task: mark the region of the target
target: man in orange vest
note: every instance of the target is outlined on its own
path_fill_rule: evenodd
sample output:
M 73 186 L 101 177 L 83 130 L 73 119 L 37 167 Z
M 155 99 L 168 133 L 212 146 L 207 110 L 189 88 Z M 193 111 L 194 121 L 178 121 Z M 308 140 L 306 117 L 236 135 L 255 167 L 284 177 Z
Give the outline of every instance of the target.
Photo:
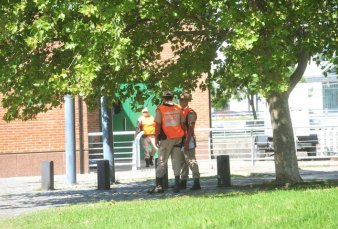
M 142 111 L 142 115 L 138 120 L 136 127 L 136 131 L 135 138 L 138 133 L 142 131 L 144 132 L 141 140 L 143 148 L 144 148 L 144 159 L 146 163 L 146 167 L 149 167 L 149 165 L 153 166 L 153 157 L 157 150 L 157 148 L 155 144 L 155 124 L 154 117 L 149 114 L 148 108 L 144 108 Z M 149 150 L 151 147 L 151 151 Z
M 175 193 L 179 192 L 180 174 L 182 161 L 181 163 L 182 156 L 181 147 L 182 138 L 185 132 L 185 124 L 184 126 L 185 119 L 182 112 L 181 107 L 173 102 L 173 94 L 169 91 L 165 91 L 163 94 L 163 104 L 157 107 L 156 112 L 155 121 L 156 125 L 155 130 L 155 145 L 159 148 L 158 155 L 158 165 L 156 171 L 156 186 L 148 191 L 150 193 L 163 193 L 163 178 L 166 173 L 167 169 L 167 162 L 170 155 L 172 160 L 172 165 L 174 172 L 175 180 L 174 191 Z
M 180 95 L 180 105 L 183 111 L 183 114 L 185 118 L 186 132 L 184 142 L 183 140 L 184 158 L 182 164 L 181 180 L 180 185 L 180 189 L 186 189 L 186 186 L 189 173 L 189 167 L 192 172 L 194 181 L 193 185 L 190 190 L 200 190 L 201 188 L 199 178 L 200 178 L 199 167 L 196 158 L 195 153 L 196 141 L 194 132 L 196 120 L 197 120 L 197 115 L 195 111 L 191 108 L 190 108 L 188 104 L 191 100 L 191 95 L 188 93 L 184 93 Z

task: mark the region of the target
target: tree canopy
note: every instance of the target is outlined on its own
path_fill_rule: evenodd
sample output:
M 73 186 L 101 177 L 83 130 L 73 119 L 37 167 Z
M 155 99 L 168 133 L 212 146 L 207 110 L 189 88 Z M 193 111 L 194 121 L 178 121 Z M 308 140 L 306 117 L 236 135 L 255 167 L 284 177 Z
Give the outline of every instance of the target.
M 239 1 L 190 1 L 155 1 L 154 5 L 160 5 L 157 12 L 164 12 L 153 23 L 157 23 L 163 18 L 169 18 L 167 27 L 171 28 L 168 34 L 168 39 L 172 45 L 174 52 L 180 58 L 174 60 L 160 71 L 161 75 L 168 75 L 170 79 L 179 73 L 183 79 L 195 78 L 203 72 L 208 72 L 207 85 L 213 83 L 217 84 L 216 97 L 226 97 L 246 88 L 253 93 L 260 93 L 267 99 L 271 118 L 275 156 L 276 176 L 277 181 L 297 182 L 301 180 L 298 169 L 294 136 L 288 103 L 289 95 L 301 78 L 311 57 L 318 61 L 327 60 L 336 65 L 338 64 L 336 55 L 338 28 L 337 24 L 338 14 L 338 6 L 337 1 L 318 1 L 314 0 L 276 1 L 261 0 Z M 219 58 L 218 51 L 224 58 Z
M 148 79 L 147 61 L 157 60 L 155 53 L 161 46 L 148 40 L 149 44 L 140 44 L 139 39 L 131 39 L 140 36 L 145 36 L 152 31 L 135 30 L 137 18 L 129 17 L 131 12 L 136 10 L 136 1 L 75 1 L 43 0 L 23 1 L 2 1 L 0 8 L 0 66 L 0 92 L 3 96 L 2 103 L 3 107 L 7 109 L 4 119 L 9 121 L 15 119 L 30 119 L 40 112 L 59 106 L 63 103 L 63 97 L 67 94 L 83 96 L 91 107 L 97 106 L 99 97 L 105 95 L 112 105 L 117 99 L 122 100 L 133 94 L 139 97 L 147 98 L 136 83 L 155 83 Z M 135 90 L 140 92 L 135 94 Z
M 214 82 L 219 86 L 215 93 L 215 97 L 226 97 L 244 88 L 248 89 L 253 93 L 260 93 L 266 97 L 269 105 L 273 130 L 277 180 L 301 181 L 298 170 L 292 125 L 288 108 L 288 96 L 302 76 L 310 57 L 315 58 L 317 62 L 328 61 L 337 66 L 338 5 L 336 0 L 279 0 L 273 1 L 263 0 L 235 1 L 213 0 L 120 0 L 113 1 L 87 0 L 61 1 L 57 0 L 11 1 L 3 1 L 0 7 L 0 91 L 3 95 L 2 105 L 8 110 L 5 116 L 6 120 L 31 118 L 34 114 L 61 105 L 65 94 L 80 95 L 84 97 L 89 105 L 94 106 L 101 95 L 107 96 L 110 102 L 128 97 L 136 91 L 136 99 L 148 97 L 145 92 L 177 87 L 192 91 L 196 88 L 202 75 L 206 73 L 207 77 L 199 86 L 204 90 Z M 172 57 L 163 59 L 161 53 L 165 44 L 170 46 L 173 53 Z M 146 84 L 148 90 L 137 89 L 137 83 Z
M 321 53 L 317 61 L 329 60 L 337 65 L 337 58 L 334 53 L 337 49 L 337 1 L 298 0 L 294 1 L 210 1 L 168 0 L 116 1 L 112 2 L 100 1 L 80 1 L 36 0 L 34 1 L 3 1 L 1 6 L 0 27 L 2 31 L 0 38 L 0 79 L 2 83 L 0 92 L 4 95 L 3 106 L 8 109 L 5 119 L 9 120 L 17 118 L 26 119 L 37 113 L 62 104 L 64 94 L 83 95 L 89 104 L 94 106 L 99 96 L 104 95 L 109 97 L 108 101 L 115 101 L 118 95 L 121 99 L 129 96 L 135 89 L 135 83 L 144 83 L 149 85 L 149 90 L 178 87 L 193 90 L 197 85 L 197 81 L 203 73 L 209 74 L 208 80 L 200 86 L 205 89 L 212 81 L 221 86 L 215 92 L 216 97 L 228 97 L 243 88 L 248 88 L 253 92 L 268 96 L 273 92 L 290 90 L 299 80 L 293 73 L 301 57 L 308 57 Z M 172 58 L 161 60 L 160 52 L 168 41 L 174 54 Z M 225 58 L 219 58 L 219 52 Z

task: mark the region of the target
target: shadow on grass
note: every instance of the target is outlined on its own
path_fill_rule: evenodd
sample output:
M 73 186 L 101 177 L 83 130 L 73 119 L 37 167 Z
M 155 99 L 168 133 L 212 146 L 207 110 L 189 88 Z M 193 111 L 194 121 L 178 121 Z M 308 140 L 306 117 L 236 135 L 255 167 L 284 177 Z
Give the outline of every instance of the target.
M 212 195 L 200 195 L 200 197 L 208 198 L 212 197 L 213 198 L 227 198 L 236 197 L 240 196 L 253 195 L 264 192 L 271 192 L 283 190 L 311 190 L 329 188 L 338 187 L 338 180 L 314 180 L 312 181 L 308 181 L 300 183 L 292 184 L 276 182 L 275 181 L 262 183 L 260 184 L 245 186 L 238 187 L 238 189 L 232 192 L 215 194 L 211 196 Z
M 57 207 L 78 204 L 94 203 L 104 201 L 123 201 L 146 200 L 153 200 L 189 196 L 194 196 L 210 198 L 211 197 L 217 197 L 221 198 L 242 195 L 251 195 L 263 191 L 287 190 L 296 189 L 314 189 L 330 187 L 338 187 L 338 171 L 328 172 L 322 172 L 307 170 L 301 172 L 303 178 L 307 176 L 303 183 L 293 184 L 288 184 L 275 182 L 275 178 L 274 174 L 268 173 L 252 174 L 249 176 L 239 176 L 235 175 L 231 177 L 232 183 L 232 187 L 217 187 L 217 178 L 214 176 L 201 178 L 202 190 L 196 191 L 190 191 L 189 189 L 192 185 L 193 180 L 189 180 L 186 189 L 177 194 L 172 192 L 172 188 L 166 189 L 164 194 L 148 194 L 146 191 L 154 186 L 154 180 L 148 180 L 128 182 L 111 185 L 111 190 L 97 190 L 95 186 L 78 187 L 70 190 L 37 191 L 31 192 L 22 192 L 18 194 L 1 195 L 1 199 L 7 201 L 1 201 L 0 207 L 0 211 L 13 211 L 26 212 L 38 209 L 50 207 Z M 169 187 L 174 183 L 173 179 L 169 179 Z

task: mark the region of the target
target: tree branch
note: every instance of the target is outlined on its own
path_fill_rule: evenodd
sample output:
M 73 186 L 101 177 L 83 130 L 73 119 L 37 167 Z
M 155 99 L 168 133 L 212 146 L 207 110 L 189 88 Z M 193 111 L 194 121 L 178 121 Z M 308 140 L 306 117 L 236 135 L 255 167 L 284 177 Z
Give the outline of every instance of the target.
M 306 69 L 308 61 L 310 57 L 309 53 L 308 51 L 304 51 L 302 50 L 299 55 L 297 68 L 295 70 L 292 74 L 290 78 L 290 85 L 288 91 L 290 93 L 301 79 Z

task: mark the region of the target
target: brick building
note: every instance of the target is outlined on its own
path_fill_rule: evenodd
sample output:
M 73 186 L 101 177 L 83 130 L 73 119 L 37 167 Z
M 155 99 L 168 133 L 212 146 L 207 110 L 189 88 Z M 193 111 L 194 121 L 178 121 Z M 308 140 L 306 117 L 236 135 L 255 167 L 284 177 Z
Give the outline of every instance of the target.
M 65 130 L 64 109 L 62 107 L 42 114 L 38 115 L 36 120 L 26 121 L 15 121 L 7 123 L 0 119 L 0 177 L 29 176 L 40 175 L 41 162 L 45 160 L 50 160 L 54 161 L 54 170 L 55 174 L 65 174 Z M 76 99 L 75 104 L 76 146 L 76 157 L 77 173 L 84 173 L 88 172 L 88 133 L 100 131 L 100 116 L 99 112 L 88 112 L 86 104 Z M 193 100 L 191 105 L 197 112 L 198 117 L 197 128 L 210 128 L 210 108 L 209 104 L 210 100 L 208 91 L 201 92 L 198 88 L 193 94 Z M 165 45 L 161 58 L 166 59 L 172 57 L 169 46 Z M 201 138 L 205 133 L 197 133 L 197 138 Z M 0 106 L 0 116 L 3 117 L 4 111 Z M 131 121 L 134 126 L 137 120 L 131 120 Z M 129 116 L 133 112 L 129 111 Z
M 0 177 L 24 176 L 39 175 L 41 161 L 46 160 L 54 160 L 55 174 L 61 174 L 65 173 L 65 132 L 64 109 L 62 108 L 52 110 L 46 113 L 39 114 L 36 120 L 25 121 L 14 121 L 7 123 L 1 119 L 0 122 Z M 87 137 L 80 138 L 80 136 L 86 136 L 88 132 L 87 108 L 83 103 L 80 107 L 77 100 L 75 101 L 76 133 L 77 170 L 79 173 L 81 169 L 86 171 L 86 164 L 88 164 L 86 146 L 88 143 Z M 3 116 L 4 112 L 3 108 L 0 108 L 0 115 Z M 82 122 L 82 128 L 79 127 Z M 84 161 L 80 161 L 83 157 Z M 83 108 L 82 113 L 80 108 Z

